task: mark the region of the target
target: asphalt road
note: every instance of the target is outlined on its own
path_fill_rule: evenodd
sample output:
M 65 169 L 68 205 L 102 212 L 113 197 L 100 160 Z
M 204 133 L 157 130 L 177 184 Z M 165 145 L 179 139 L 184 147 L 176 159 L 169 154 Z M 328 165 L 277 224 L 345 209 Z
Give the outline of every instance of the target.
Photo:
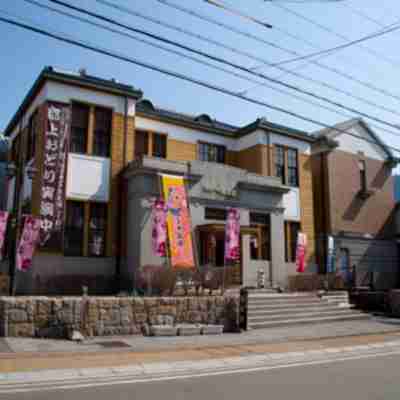
M 263 371 L 200 377 L 196 377 L 139 383 L 120 384 L 107 386 L 76 389 L 58 390 L 51 390 L 14 394 L 0 395 L 0 399 L 15 400 L 27 399 L 32 400 L 52 400 L 56 399 L 65 400 L 124 400 L 141 399 L 184 400 L 224 399 L 235 400 L 263 400 L 267 399 L 304 400 L 320 399 L 327 400 L 347 399 L 358 400 L 398 400 L 400 396 L 400 355 L 388 355 L 379 357 L 357 360 L 338 361 L 315 365 L 300 365 Z

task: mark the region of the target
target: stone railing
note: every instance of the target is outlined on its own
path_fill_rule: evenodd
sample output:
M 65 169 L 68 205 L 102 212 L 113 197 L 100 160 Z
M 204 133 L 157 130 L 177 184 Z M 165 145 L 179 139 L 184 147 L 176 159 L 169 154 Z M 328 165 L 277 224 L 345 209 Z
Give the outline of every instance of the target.
M 33 297 L 0 297 L 0 336 L 27 337 L 66 337 L 74 330 L 78 330 L 88 336 L 122 335 L 139 334 L 149 325 L 157 324 L 161 317 L 168 316 L 174 324 L 185 323 L 220 324 L 224 326 L 224 331 L 237 331 L 239 323 L 239 294 L 228 296 L 168 297 Z

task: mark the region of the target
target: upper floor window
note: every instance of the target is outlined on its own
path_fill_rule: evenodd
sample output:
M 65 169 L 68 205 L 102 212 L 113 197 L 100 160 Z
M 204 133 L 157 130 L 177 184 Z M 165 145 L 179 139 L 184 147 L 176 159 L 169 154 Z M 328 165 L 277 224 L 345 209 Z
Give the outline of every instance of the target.
M 135 136 L 135 158 L 140 158 L 145 155 L 148 155 L 148 132 L 144 131 L 137 130 Z
M 366 169 L 366 165 L 365 160 L 359 160 L 358 163 L 359 167 L 360 181 L 360 189 L 362 192 L 366 192 L 367 190 L 367 184 Z
M 297 187 L 298 185 L 298 153 L 296 149 L 292 149 L 291 148 L 287 149 L 287 160 L 288 176 L 287 183 L 289 186 L 293 186 Z
M 93 145 L 93 155 L 103 157 L 110 157 L 111 132 L 112 126 L 112 110 L 100 107 L 96 107 L 94 114 L 94 122 Z
M 282 184 L 286 184 L 285 163 L 285 151 L 284 147 L 280 146 L 275 146 L 275 158 L 274 156 L 275 164 L 275 175 L 281 179 Z
M 153 136 L 153 144 L 152 155 L 155 157 L 166 158 L 166 151 L 167 139 L 166 135 L 154 133 Z
M 162 158 L 166 158 L 167 154 L 167 135 L 139 130 L 137 130 L 135 136 L 135 158 L 140 158 L 143 156 L 150 156 Z M 150 147 L 150 140 L 152 140 L 152 144 Z
M 299 186 L 298 156 L 298 152 L 297 149 L 289 148 L 283 146 L 277 145 L 275 147 L 274 164 L 275 162 L 275 175 L 281 179 L 282 184 L 284 184 L 295 187 Z
M 198 158 L 202 161 L 214 162 L 221 163 L 225 163 L 226 152 L 226 148 L 225 146 L 208 143 L 200 142 L 198 147 L 199 151 Z
M 89 120 L 90 108 L 89 106 L 77 103 L 73 103 L 72 108 L 71 132 L 70 147 L 70 151 L 76 153 L 87 153 L 87 141 Z

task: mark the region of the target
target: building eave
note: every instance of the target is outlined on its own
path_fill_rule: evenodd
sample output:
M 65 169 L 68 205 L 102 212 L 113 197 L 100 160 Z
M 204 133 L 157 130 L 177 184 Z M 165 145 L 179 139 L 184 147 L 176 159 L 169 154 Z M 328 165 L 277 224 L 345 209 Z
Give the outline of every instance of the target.
M 27 110 L 34 99 L 47 81 L 62 83 L 68 85 L 76 86 L 91 90 L 96 90 L 105 93 L 107 93 L 125 97 L 137 100 L 141 98 L 143 94 L 142 91 L 133 88 L 127 85 L 123 85 L 112 81 L 103 80 L 85 75 L 75 75 L 56 71 L 51 67 L 45 67 L 41 72 L 19 107 L 17 111 L 11 119 L 4 132 L 4 136 L 9 136 L 18 123 L 22 116 Z

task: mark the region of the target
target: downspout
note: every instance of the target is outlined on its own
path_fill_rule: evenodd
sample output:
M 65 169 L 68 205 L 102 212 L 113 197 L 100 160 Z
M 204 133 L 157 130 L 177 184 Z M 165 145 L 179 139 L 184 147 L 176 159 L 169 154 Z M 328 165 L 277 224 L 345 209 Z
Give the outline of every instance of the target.
M 119 178 L 119 199 L 118 228 L 118 251 L 116 263 L 116 280 L 118 283 L 118 287 L 120 291 L 122 285 L 121 278 L 121 268 L 124 257 L 122 255 L 122 240 L 123 236 L 122 234 L 123 222 L 122 213 L 124 202 L 123 195 L 125 194 L 124 190 L 124 182 L 123 178 L 122 173 L 126 167 L 126 162 L 127 158 L 126 154 L 127 146 L 128 124 L 128 99 L 125 95 L 124 102 L 124 117 L 123 140 L 123 166 Z
M 269 237 L 270 235 L 269 242 L 270 247 L 269 252 L 270 256 L 269 265 L 269 276 L 270 286 L 273 287 L 273 265 L 272 258 L 271 237 L 271 228 L 272 230 L 271 223 L 271 217 L 269 220 Z M 270 147 L 271 147 L 270 133 L 266 131 L 266 139 L 268 156 L 267 159 L 268 164 L 267 167 L 267 172 L 269 176 L 272 176 L 271 165 L 271 154 L 272 152 Z

